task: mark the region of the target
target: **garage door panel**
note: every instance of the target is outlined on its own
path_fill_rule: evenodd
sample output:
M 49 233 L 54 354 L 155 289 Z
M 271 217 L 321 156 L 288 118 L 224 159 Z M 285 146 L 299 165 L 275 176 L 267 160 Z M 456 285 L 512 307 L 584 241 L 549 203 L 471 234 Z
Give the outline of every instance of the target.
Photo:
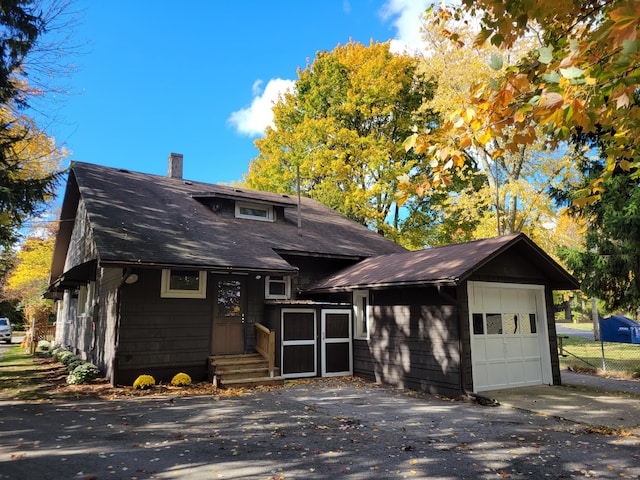
M 501 294 L 500 293 L 501 308 L 503 312 L 512 311 L 510 312 L 519 311 L 518 307 L 521 300 L 517 292 L 508 292 L 504 290 L 500 290 Z
M 535 357 L 540 359 L 540 352 L 539 339 L 536 337 L 531 337 L 527 338 L 522 338 L 520 339 L 522 347 L 521 350 L 522 356 L 527 357 Z
M 470 281 L 470 327 L 472 331 L 472 355 L 474 388 L 479 391 L 500 388 L 539 384 L 543 383 L 543 360 L 542 349 L 549 347 L 537 333 L 539 329 L 536 323 L 540 318 L 545 318 L 537 310 L 538 304 L 537 295 L 544 295 L 543 290 L 535 287 L 481 286 Z M 545 301 L 540 301 L 541 309 Z
M 487 386 L 495 387 L 499 387 L 503 386 L 508 385 L 506 380 L 508 377 L 508 364 L 500 362 L 501 363 L 487 363 Z
M 496 360 L 503 361 L 505 355 L 504 350 L 505 349 L 503 340 L 502 336 L 497 338 L 487 338 L 485 344 L 486 342 L 486 356 L 485 358 L 489 361 L 494 361 Z
M 486 348 L 487 346 L 485 341 L 478 341 L 474 339 L 472 342 L 472 347 L 474 352 L 475 358 L 479 361 L 486 361 L 487 357 Z

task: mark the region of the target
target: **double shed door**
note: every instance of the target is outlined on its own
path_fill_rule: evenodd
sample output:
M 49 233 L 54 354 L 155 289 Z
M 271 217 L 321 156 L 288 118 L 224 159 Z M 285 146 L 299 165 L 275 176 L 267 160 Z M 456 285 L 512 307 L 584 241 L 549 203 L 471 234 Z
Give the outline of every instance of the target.
M 317 309 L 282 309 L 281 314 L 281 365 L 282 375 L 286 377 L 307 377 L 318 376 L 318 364 L 323 377 L 347 375 L 352 375 L 351 311 L 344 309 L 324 309 L 320 310 L 321 322 L 318 330 Z

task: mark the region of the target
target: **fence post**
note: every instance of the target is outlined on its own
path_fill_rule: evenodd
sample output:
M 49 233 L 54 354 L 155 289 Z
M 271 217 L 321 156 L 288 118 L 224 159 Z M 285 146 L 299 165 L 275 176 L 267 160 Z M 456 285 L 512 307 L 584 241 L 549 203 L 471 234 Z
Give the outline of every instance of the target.
M 601 345 L 602 363 L 602 367 L 603 371 L 606 371 L 606 365 L 605 356 L 604 343 L 601 337 L 600 340 Z

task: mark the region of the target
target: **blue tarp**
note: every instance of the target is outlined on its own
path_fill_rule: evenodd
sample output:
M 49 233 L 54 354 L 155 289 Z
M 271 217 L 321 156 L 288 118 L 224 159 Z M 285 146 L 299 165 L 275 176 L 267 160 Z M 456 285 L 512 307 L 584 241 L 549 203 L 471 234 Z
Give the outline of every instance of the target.
M 607 318 L 600 319 L 600 337 L 603 342 L 614 342 L 640 344 L 640 324 L 637 322 L 627 317 L 620 315 L 614 315 Z

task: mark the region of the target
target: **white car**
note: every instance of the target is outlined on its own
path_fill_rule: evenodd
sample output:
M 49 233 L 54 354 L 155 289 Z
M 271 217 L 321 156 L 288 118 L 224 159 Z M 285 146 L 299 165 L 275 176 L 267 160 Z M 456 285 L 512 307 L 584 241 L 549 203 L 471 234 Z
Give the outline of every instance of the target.
M 12 326 L 8 318 L 4 317 L 0 319 L 0 340 L 4 340 L 8 344 L 12 343 Z

